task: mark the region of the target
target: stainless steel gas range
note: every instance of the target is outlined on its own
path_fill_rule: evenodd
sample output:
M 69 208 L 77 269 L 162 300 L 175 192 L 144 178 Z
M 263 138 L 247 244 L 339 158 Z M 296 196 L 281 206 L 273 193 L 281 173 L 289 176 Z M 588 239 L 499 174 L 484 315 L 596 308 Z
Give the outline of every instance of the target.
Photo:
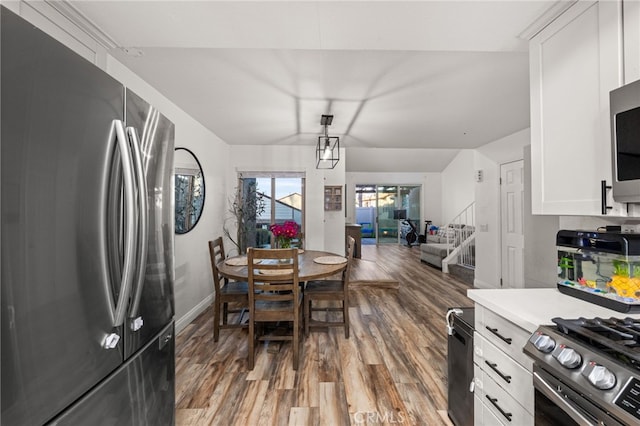
M 554 326 L 540 326 L 524 347 L 524 352 L 534 359 L 533 379 L 535 390 L 535 425 L 640 425 L 640 320 L 629 318 L 613 318 L 571 319 L 553 318 Z

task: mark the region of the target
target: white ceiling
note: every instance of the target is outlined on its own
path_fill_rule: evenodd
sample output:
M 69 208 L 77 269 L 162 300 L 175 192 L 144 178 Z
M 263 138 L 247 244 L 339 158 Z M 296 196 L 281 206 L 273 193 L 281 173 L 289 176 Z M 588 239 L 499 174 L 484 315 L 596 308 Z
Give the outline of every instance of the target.
M 99 29 L 114 46 L 110 53 L 229 144 L 315 145 L 321 132 L 320 115 L 329 113 L 335 115 L 328 134 L 340 137 L 345 148 L 431 148 L 449 150 L 474 148 L 529 127 L 528 42 L 521 35 L 557 1 L 472 1 L 73 1 L 69 2 Z M 452 154 L 429 166 L 440 172 Z

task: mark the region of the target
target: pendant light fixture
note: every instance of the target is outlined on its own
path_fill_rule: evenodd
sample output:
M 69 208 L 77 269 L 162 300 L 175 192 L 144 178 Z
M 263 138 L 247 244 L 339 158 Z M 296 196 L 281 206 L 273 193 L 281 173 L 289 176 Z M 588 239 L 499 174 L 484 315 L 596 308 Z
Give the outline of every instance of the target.
M 318 137 L 318 141 L 316 149 L 316 169 L 334 169 L 339 160 L 339 137 L 328 135 L 328 126 L 331 125 L 333 119 L 333 115 L 321 115 L 321 123 L 324 127 L 324 134 L 319 136 Z

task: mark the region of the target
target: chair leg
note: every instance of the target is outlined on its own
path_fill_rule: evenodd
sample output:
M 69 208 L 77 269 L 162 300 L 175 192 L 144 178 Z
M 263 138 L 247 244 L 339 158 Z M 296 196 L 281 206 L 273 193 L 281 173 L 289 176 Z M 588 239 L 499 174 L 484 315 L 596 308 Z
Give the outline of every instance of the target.
M 309 323 L 311 318 L 310 314 L 311 308 L 311 300 L 309 300 L 305 299 L 303 303 L 304 303 L 304 326 L 305 336 L 309 336 Z
M 292 346 L 293 354 L 293 370 L 297 370 L 299 362 L 300 334 L 300 314 L 298 314 L 298 318 L 294 319 L 293 330 Z
M 254 362 L 255 350 L 254 346 L 255 342 L 255 326 L 254 321 L 250 320 L 249 322 L 248 339 L 248 355 L 247 359 L 248 363 L 248 370 L 254 370 Z
M 223 313 L 222 320 L 224 325 L 227 325 L 228 319 L 228 302 L 224 302 L 223 305 Z
M 345 334 L 345 338 L 349 338 L 349 319 L 348 304 L 346 301 L 342 301 L 343 305 L 343 315 Z
M 219 340 L 220 324 L 220 303 L 219 299 L 216 294 L 215 296 L 214 305 L 214 326 L 213 324 L 214 332 L 214 342 L 217 342 Z

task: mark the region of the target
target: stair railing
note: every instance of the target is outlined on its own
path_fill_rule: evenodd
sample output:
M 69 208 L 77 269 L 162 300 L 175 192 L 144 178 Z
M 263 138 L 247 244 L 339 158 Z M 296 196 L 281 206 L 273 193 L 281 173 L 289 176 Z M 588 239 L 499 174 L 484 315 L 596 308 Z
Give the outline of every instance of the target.
M 460 250 L 458 253 L 458 264 L 475 270 L 475 232 L 473 232 L 469 238 L 464 242 L 460 246 Z
M 475 202 L 472 202 L 466 207 L 452 220 L 444 227 L 444 233 L 447 239 L 447 255 L 442 262 L 442 268 L 443 272 L 448 273 L 448 265 L 457 261 L 458 263 L 470 268 L 475 268 Z

